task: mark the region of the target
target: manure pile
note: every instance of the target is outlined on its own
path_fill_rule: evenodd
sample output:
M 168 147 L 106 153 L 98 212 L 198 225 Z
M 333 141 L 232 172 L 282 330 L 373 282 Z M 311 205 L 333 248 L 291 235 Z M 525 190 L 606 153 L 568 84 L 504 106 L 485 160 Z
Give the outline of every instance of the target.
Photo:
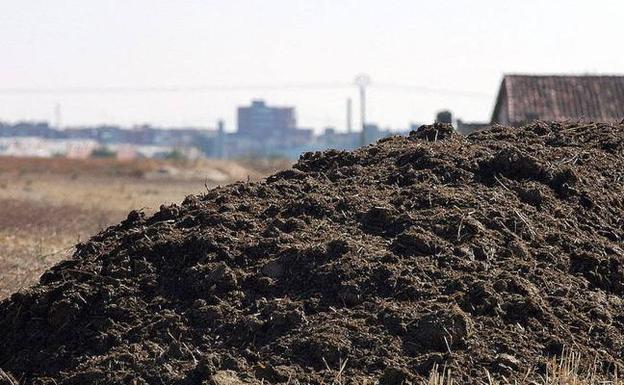
M 486 369 L 495 379 L 519 380 L 544 374 L 547 360 L 568 347 L 599 363 L 605 372 L 623 364 L 624 346 L 624 126 L 537 123 L 518 129 L 497 127 L 465 138 L 454 134 L 449 125 L 424 126 L 407 137 L 393 137 L 354 152 L 331 151 L 304 154 L 294 168 L 276 174 L 259 183 L 238 183 L 186 198 L 181 205 L 164 206 L 150 218 L 133 210 L 127 219 L 78 245 L 75 255 L 46 272 L 37 286 L 15 294 L 0 305 L 0 383 L 41 384 L 201 384 L 232 385 L 252 383 L 400 385 L 421 382 L 435 365 L 452 368 L 457 380 L 469 383 L 487 382 Z

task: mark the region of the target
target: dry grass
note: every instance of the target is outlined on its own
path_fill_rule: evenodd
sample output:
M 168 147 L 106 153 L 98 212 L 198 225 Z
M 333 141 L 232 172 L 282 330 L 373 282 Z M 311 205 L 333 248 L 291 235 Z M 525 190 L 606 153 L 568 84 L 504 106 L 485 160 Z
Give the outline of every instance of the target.
M 116 218 L 114 214 L 101 211 L 88 211 L 77 206 L 63 205 L 55 205 L 45 202 L 29 201 L 14 199 L 5 199 L 0 201 L 0 299 L 23 287 L 32 284 L 43 271 L 57 261 L 71 254 L 74 244 L 109 224 Z
M 205 177 L 204 171 L 217 171 L 235 180 L 245 179 L 248 175 L 252 178 L 259 178 L 281 169 L 289 167 L 291 162 L 283 160 L 246 160 L 232 161 L 207 159 L 170 161 L 150 159 L 127 160 L 105 159 L 85 159 L 81 160 L 61 158 L 36 158 L 0 157 L 0 175 L 13 174 L 78 175 L 144 177 L 152 173 L 156 173 L 164 169 L 174 169 L 184 172 L 199 171 L 193 175 L 201 179 Z
M 618 377 L 617 369 L 610 374 L 612 375 L 605 376 L 601 370 L 600 366 L 596 359 L 589 363 L 578 353 L 571 350 L 564 350 L 561 356 L 551 358 L 548 362 L 545 375 L 534 375 L 530 372 L 526 374 L 524 382 L 514 382 L 494 380 L 486 370 L 485 375 L 485 379 L 483 383 L 489 385 L 504 385 L 508 384 L 521 385 L 624 385 L 624 381 Z M 462 383 L 453 377 L 452 370 L 435 366 L 430 374 L 426 385 L 458 385 Z
M 595 359 L 590 365 L 584 365 L 585 361 L 581 354 L 569 350 L 564 352 L 561 357 L 550 359 L 547 372 L 543 379 L 543 384 L 548 385 L 585 385 L 602 384 L 623 385 L 624 381 L 618 377 L 617 367 L 609 378 L 604 378 L 601 372 L 598 362 Z

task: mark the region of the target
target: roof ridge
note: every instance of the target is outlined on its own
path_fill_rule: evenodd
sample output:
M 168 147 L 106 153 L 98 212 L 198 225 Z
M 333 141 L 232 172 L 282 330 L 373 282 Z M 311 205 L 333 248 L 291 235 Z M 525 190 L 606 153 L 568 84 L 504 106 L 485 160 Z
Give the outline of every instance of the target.
M 507 116 L 499 119 L 494 115 L 493 120 L 508 120 L 501 123 L 517 124 L 530 121 L 535 119 L 561 121 L 568 120 L 621 121 L 624 115 L 624 75 L 513 75 L 509 74 L 504 76 L 501 88 L 503 99 L 496 102 L 506 106 Z
M 596 74 L 590 73 L 568 74 L 562 74 L 558 73 L 548 74 L 541 74 L 519 73 L 510 73 L 502 75 L 504 78 L 517 77 L 527 77 L 544 78 L 548 77 L 557 78 L 615 78 L 624 78 L 624 74 Z

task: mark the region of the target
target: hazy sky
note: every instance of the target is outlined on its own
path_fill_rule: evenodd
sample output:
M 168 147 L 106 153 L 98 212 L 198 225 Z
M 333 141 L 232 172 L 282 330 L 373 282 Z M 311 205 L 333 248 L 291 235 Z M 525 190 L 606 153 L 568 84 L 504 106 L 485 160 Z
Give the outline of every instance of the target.
M 256 98 L 265 98 L 271 104 L 297 106 L 300 126 L 319 128 L 329 125 L 344 128 L 345 98 L 358 96 L 354 87 L 326 88 L 316 86 L 350 84 L 360 71 L 371 75 L 369 120 L 384 126 L 405 127 L 411 122 L 430 122 L 437 110 L 447 108 L 465 120 L 489 120 L 497 89 L 503 73 L 624 73 L 624 1 L 521 0 L 420 1 L 412 0 L 110 0 L 1 0 L 0 5 L 0 120 L 11 121 L 23 119 L 54 120 L 54 105 L 60 102 L 64 125 L 104 123 L 213 126 L 216 120 L 223 117 L 231 129 L 235 123 L 235 107 Z M 178 92 L 141 92 L 143 88 L 182 87 Z M 188 87 L 240 87 L 236 89 L 193 91 Z M 280 85 L 307 84 L 315 87 L 283 89 Z M 416 87 L 412 89 L 381 87 L 390 84 Z M 275 88 L 262 89 L 251 86 L 270 86 Z

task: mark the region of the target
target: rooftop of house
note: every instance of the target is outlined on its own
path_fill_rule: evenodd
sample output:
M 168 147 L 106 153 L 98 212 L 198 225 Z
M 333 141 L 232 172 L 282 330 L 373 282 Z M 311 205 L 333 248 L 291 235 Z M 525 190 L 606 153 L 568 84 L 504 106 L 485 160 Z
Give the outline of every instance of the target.
M 492 118 L 492 122 L 497 122 L 502 107 L 506 102 L 507 112 L 507 120 L 511 123 L 528 121 L 537 119 L 559 121 L 571 120 L 594 121 L 621 121 L 624 117 L 624 76 L 620 75 L 504 75 Z

